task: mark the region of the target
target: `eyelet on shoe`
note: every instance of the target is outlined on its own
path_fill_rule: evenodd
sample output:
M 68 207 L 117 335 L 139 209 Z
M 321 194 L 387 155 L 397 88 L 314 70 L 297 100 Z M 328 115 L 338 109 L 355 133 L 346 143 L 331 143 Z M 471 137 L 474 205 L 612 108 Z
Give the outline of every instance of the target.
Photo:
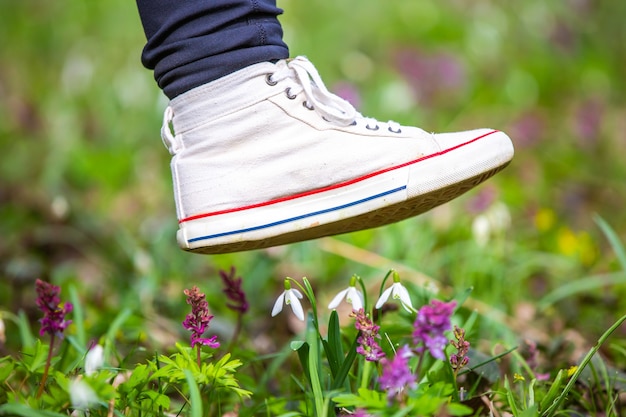
M 354 121 L 349 125 L 352 126 L 356 126 L 357 124 L 356 120 Z
M 305 101 L 302 103 L 305 108 L 309 110 L 314 110 L 314 106 L 309 104 L 308 101 Z
M 401 128 L 399 128 L 396 130 L 395 130 L 390 127 L 388 127 L 388 129 L 391 133 L 400 134 L 402 132 Z
M 293 100 L 298 96 L 294 94 L 291 94 L 291 88 L 289 87 L 285 89 L 285 93 L 288 99 Z
M 279 81 L 273 81 L 272 78 L 273 74 L 269 73 L 267 73 L 265 79 L 266 83 L 271 86 L 275 86 L 278 82 Z
M 366 124 L 366 129 L 370 130 L 375 131 L 379 130 L 379 125 L 377 125 L 373 127 L 372 127 L 368 124 L 367 126 Z

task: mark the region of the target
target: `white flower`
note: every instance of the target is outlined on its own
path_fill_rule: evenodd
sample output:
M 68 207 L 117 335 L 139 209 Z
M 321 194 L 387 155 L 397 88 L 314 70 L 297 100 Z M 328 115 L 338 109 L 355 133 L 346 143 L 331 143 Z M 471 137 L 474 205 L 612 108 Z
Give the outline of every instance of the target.
M 4 344 L 6 340 L 5 330 L 5 326 L 4 322 L 0 316 L 0 344 Z
M 69 387 L 71 403 L 73 408 L 78 409 L 84 410 L 97 403 L 99 399 L 97 395 L 93 390 L 87 383 L 80 379 L 74 379 L 70 381 L 70 385 Z
M 344 299 L 353 306 L 353 310 L 358 311 L 364 307 L 364 297 L 362 292 L 355 287 L 356 276 L 352 276 L 349 287 L 339 292 L 331 301 L 328 306 L 329 309 L 336 309 L 341 302 Z
M 282 311 L 283 307 L 283 303 L 291 306 L 292 310 L 296 317 L 302 321 L 304 321 L 304 312 L 300 301 L 303 297 L 302 293 L 298 290 L 294 288 L 291 288 L 291 284 L 287 278 L 285 281 L 285 290 L 277 299 L 274 305 L 271 314 L 272 318 Z
M 502 235 L 510 227 L 511 221 L 511 216 L 507 206 L 503 203 L 495 203 L 482 214 L 476 217 L 472 224 L 472 233 L 475 240 L 479 246 L 484 247 L 486 246 L 491 238 L 495 236 Z
M 389 299 L 390 295 L 394 299 L 399 299 L 403 307 L 409 312 L 415 312 L 410 299 L 408 291 L 401 283 L 398 277 L 394 273 L 394 283 L 382 293 L 375 306 L 376 309 L 380 309 L 383 305 Z
M 101 345 L 97 344 L 90 349 L 85 358 L 85 364 L 84 368 L 86 376 L 89 376 L 101 368 L 104 362 L 103 349 Z

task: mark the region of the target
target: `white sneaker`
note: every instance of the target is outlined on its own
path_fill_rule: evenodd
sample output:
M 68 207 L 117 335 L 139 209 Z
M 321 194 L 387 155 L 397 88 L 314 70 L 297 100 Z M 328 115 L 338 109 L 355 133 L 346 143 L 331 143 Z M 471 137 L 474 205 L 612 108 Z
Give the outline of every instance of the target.
M 346 101 L 330 93 L 324 85 L 314 66 L 304 57 L 290 60 L 257 64 L 187 92 L 173 99 L 165 112 L 162 137 L 173 157 L 171 163 L 177 212 L 180 228 L 177 234 L 178 243 L 184 250 L 214 254 L 262 248 L 385 225 L 419 214 L 456 197 L 487 179 L 508 164 L 514 153 L 509 136 L 496 130 L 486 129 L 455 133 L 431 134 L 420 129 L 363 117 Z

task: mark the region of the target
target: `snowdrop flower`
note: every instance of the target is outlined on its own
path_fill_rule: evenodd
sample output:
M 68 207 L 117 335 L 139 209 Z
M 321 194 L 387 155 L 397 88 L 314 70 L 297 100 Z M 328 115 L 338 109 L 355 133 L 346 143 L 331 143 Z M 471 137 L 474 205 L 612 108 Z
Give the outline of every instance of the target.
M 409 295 L 408 291 L 401 283 L 398 274 L 394 271 L 393 275 L 393 279 L 394 283 L 382 293 L 375 306 L 376 309 L 380 309 L 388 300 L 390 296 L 394 299 L 398 300 L 399 299 L 403 307 L 409 312 L 413 312 L 415 311 L 412 305 Z
M 274 305 L 271 314 L 272 318 L 282 311 L 283 307 L 283 303 L 291 306 L 292 310 L 296 317 L 302 321 L 304 321 L 304 312 L 300 301 L 303 297 L 302 293 L 298 290 L 291 287 L 290 279 L 288 278 L 284 280 L 284 286 L 285 290 L 277 299 Z
M 85 364 L 84 369 L 87 376 L 91 375 L 101 368 L 104 362 L 103 349 L 101 345 L 97 344 L 90 349 L 85 358 Z
M 98 396 L 93 390 L 87 383 L 80 379 L 74 379 L 70 381 L 70 385 L 69 387 L 71 403 L 73 408 L 81 410 L 85 410 L 96 404 L 99 400 Z
M 495 203 L 484 212 L 476 217 L 472 224 L 472 232 L 474 239 L 480 247 L 486 247 L 491 238 L 502 234 L 510 227 L 511 221 L 511 216 L 507 206 L 503 203 Z
M 362 292 L 355 287 L 357 276 L 353 276 L 350 281 L 349 287 L 339 292 L 331 301 L 328 306 L 329 309 L 336 309 L 341 302 L 345 297 L 346 301 L 352 305 L 354 311 L 358 311 L 364 307 L 364 297 Z
M 2 321 L 2 317 L 0 317 L 0 345 L 5 343 L 6 339 L 5 330 L 5 325 L 3 319 Z

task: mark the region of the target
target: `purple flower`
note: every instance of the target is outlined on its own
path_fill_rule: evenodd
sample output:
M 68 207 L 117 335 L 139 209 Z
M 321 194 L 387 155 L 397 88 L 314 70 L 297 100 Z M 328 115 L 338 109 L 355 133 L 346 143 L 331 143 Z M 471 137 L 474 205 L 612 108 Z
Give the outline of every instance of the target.
M 65 315 L 73 312 L 73 305 L 68 302 L 61 307 L 60 294 L 60 287 L 54 285 L 38 279 L 35 282 L 37 295 L 36 303 L 40 310 L 44 313 L 44 317 L 39 320 L 42 326 L 39 333 L 42 337 L 46 332 L 52 336 L 63 337 L 63 331 L 71 322 L 71 320 L 65 320 Z
M 440 101 L 456 97 L 463 93 L 467 85 L 467 72 L 464 63 L 454 55 L 443 51 L 431 53 L 414 49 L 405 48 L 396 52 L 394 58 L 395 66 L 411 87 L 420 102 L 428 106 Z
M 186 302 L 192 306 L 192 312 L 188 314 L 182 324 L 183 324 L 184 328 L 192 332 L 191 339 L 191 345 L 192 349 L 196 344 L 206 345 L 212 348 L 217 348 L 221 345 L 217 341 L 217 336 L 213 336 L 209 338 L 203 338 L 202 336 L 206 330 L 213 316 L 209 314 L 208 307 L 208 303 L 205 298 L 205 294 L 200 292 L 196 286 L 194 286 L 190 289 L 185 289 L 184 293 L 187 297 Z
M 407 344 L 398 350 L 393 360 L 381 359 L 382 371 L 378 380 L 380 387 L 387 391 L 388 400 L 399 397 L 403 392 L 407 388 L 413 389 L 417 387 L 417 378 L 411 371 L 408 364 L 408 360 L 413 355 Z
M 534 374 L 536 379 L 539 381 L 547 381 L 550 377 L 550 373 L 541 373 L 537 372 L 539 365 L 539 351 L 536 343 L 532 340 L 526 339 L 523 344 L 522 355 L 525 359 L 527 364 Z
M 450 341 L 452 345 L 453 345 L 457 352 L 450 356 L 450 362 L 451 366 L 456 372 L 467 365 L 469 362 L 469 358 L 467 355 L 469 351 L 470 344 L 471 343 L 465 340 L 465 330 L 455 325 L 454 328 L 454 335 L 455 339 Z
M 242 282 L 242 277 L 235 277 L 235 267 L 231 267 L 229 274 L 222 270 L 219 273 L 224 285 L 223 291 L 230 302 L 226 304 L 227 307 L 242 314 L 246 313 L 249 308 L 249 303 L 247 302 L 246 295 L 241 286 Z
M 349 315 L 356 318 L 355 326 L 360 332 L 359 336 L 357 340 L 358 345 L 356 350 L 358 354 L 364 356 L 367 361 L 378 361 L 386 355 L 384 353 L 376 341 L 380 336 L 378 333 L 379 327 L 372 322 L 370 318 L 366 316 L 363 308 L 353 312 Z
M 422 344 L 425 346 L 418 346 L 417 351 L 422 353 L 424 348 L 428 349 L 433 357 L 442 360 L 446 359 L 443 351 L 448 342 L 447 338 L 445 337 L 444 332 L 450 330 L 451 327 L 450 318 L 456 306 L 456 301 L 452 301 L 447 303 L 439 300 L 433 300 L 431 304 L 423 306 L 418 312 L 414 325 L 413 340 L 416 346 Z

